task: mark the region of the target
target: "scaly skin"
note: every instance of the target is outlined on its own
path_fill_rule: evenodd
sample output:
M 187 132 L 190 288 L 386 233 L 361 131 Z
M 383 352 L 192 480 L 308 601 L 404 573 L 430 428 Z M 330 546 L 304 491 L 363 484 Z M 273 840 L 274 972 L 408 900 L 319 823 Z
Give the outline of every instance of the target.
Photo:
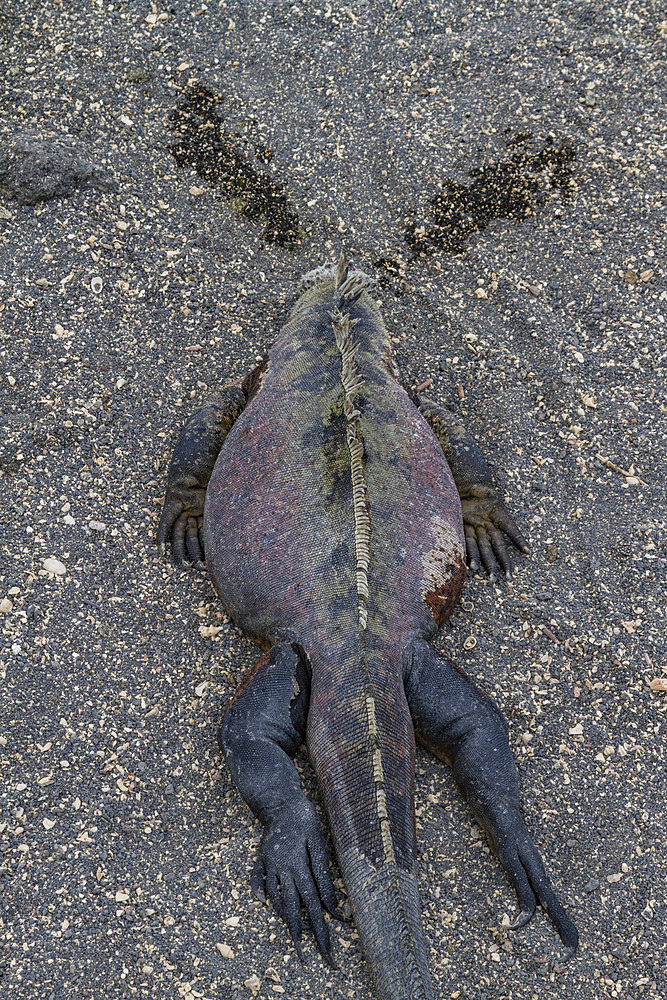
M 319 825 L 290 759 L 304 736 L 324 797 L 338 859 L 378 995 L 383 1000 L 427 1000 L 433 996 L 419 914 L 414 813 L 414 731 L 438 755 L 451 761 L 458 781 L 486 827 L 519 896 L 523 919 L 542 901 L 570 951 L 576 946 L 576 931 L 555 898 L 520 815 L 516 777 L 501 713 L 462 675 L 427 645 L 452 608 L 464 582 L 466 548 L 490 570 L 510 570 L 500 528 L 522 547 L 526 545 L 498 497 L 480 452 L 448 412 L 425 400 L 412 400 L 396 380 L 386 331 L 364 274 L 348 272 L 342 260 L 337 271 L 321 269 L 312 276 L 260 372 L 244 386 L 245 407 L 229 430 L 219 415 L 238 411 L 239 397 L 230 390 L 216 420 L 196 415 L 183 432 L 173 460 L 158 542 L 174 541 L 177 559 L 183 563 L 183 533 L 189 558 L 196 564 L 204 557 L 194 532 L 204 488 L 203 547 L 213 584 L 235 622 L 269 652 L 228 708 L 220 733 L 221 746 L 241 793 L 265 827 L 254 884 L 268 893 L 298 944 L 303 903 L 323 953 L 330 958 L 330 945 L 320 906 L 336 908 Z M 189 500 L 182 491 L 189 453 L 195 481 Z M 210 458 L 214 433 L 223 438 L 214 469 Z M 191 446 L 202 427 L 202 446 Z

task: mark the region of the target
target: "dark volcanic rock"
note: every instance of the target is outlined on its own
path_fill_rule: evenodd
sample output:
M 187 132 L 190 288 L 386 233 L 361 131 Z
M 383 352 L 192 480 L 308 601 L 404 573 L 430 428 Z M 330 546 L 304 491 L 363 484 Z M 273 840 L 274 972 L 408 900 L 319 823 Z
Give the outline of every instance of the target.
M 6 195 L 13 197 L 22 204 L 34 204 L 38 202 L 68 195 L 74 188 L 90 183 L 108 186 L 109 182 L 102 167 L 84 157 L 73 142 L 50 136 L 42 137 L 33 132 L 22 132 L 0 146 L 0 190 Z

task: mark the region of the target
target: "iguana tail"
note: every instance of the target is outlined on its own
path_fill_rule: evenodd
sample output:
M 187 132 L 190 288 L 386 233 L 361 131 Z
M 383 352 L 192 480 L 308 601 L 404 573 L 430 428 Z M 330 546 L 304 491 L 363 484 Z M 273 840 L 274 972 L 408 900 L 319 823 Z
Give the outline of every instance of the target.
M 382 691 L 377 671 L 357 663 L 357 668 L 339 663 L 335 674 L 318 670 L 314 672 L 309 719 L 308 746 L 323 792 L 340 867 L 352 907 L 363 950 L 381 1000 L 432 1000 L 434 993 L 428 970 L 427 953 L 421 926 L 420 905 L 416 875 L 414 813 L 414 733 L 403 690 L 388 683 Z M 335 697 L 335 690 L 345 691 L 345 698 Z

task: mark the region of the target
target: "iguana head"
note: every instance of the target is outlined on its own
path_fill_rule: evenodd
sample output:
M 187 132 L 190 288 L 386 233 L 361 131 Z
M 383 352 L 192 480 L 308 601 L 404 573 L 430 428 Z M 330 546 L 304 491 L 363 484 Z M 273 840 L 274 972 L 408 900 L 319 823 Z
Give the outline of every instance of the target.
M 297 289 L 297 300 L 291 311 L 291 317 L 315 304 L 330 301 L 335 305 L 342 307 L 358 298 L 364 290 L 374 300 L 377 292 L 377 281 L 361 269 L 350 269 L 342 252 L 338 262 L 322 265 L 308 272 L 301 277 Z

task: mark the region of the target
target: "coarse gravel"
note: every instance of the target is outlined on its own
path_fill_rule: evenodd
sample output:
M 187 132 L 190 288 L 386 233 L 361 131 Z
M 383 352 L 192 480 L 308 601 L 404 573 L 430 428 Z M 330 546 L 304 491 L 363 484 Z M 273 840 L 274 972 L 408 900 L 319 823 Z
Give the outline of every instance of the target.
M 26 0 L 0 12 L 4 97 L 0 110 L 0 995 L 24 1000 L 78 997 L 371 998 L 370 984 L 351 922 L 331 925 L 339 970 L 325 968 L 310 939 L 301 968 L 284 927 L 247 885 L 260 829 L 231 785 L 214 740 L 220 712 L 258 652 L 228 621 L 205 577 L 158 559 L 153 538 L 175 431 L 203 394 L 251 369 L 284 321 L 298 275 L 341 252 L 379 278 L 384 312 L 405 381 L 458 410 L 485 451 L 534 550 L 517 560 L 513 586 L 471 577 L 440 646 L 495 696 L 509 720 L 528 823 L 582 936 L 579 955 L 560 967 L 556 937 L 542 912 L 521 932 L 504 930 L 516 907 L 503 873 L 442 764 L 419 751 L 416 807 L 424 920 L 438 996 L 445 998 L 666 998 L 665 946 L 666 465 L 665 332 L 665 14 L 661 4 L 530 0 L 470 5 L 457 2 L 242 3 Z M 299 760 L 307 790 L 320 802 L 304 755 Z

